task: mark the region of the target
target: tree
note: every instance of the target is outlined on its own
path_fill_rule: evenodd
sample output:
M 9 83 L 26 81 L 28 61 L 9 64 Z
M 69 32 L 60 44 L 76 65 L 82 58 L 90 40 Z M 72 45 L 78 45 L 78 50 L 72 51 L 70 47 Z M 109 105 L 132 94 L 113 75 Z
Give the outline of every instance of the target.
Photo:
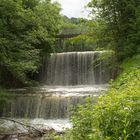
M 17 79 L 19 81 L 25 84 L 28 80 L 28 76 L 26 76 L 30 73 L 34 73 L 38 68 L 40 64 L 40 59 L 42 56 L 42 52 L 49 53 L 53 51 L 53 48 L 55 40 L 54 35 L 58 32 L 59 26 L 59 21 L 61 17 L 59 13 L 60 11 L 60 7 L 57 3 L 53 3 L 52 4 L 50 0 L 40 1 L 42 0 L 0 0 L 0 78 L 0 84 L 5 84 L 6 80 L 13 81 L 11 78 Z M 10 74 L 10 78 L 9 80 L 9 76 Z
M 112 45 L 112 49 L 114 49 L 117 55 L 119 60 L 121 60 L 129 56 L 131 56 L 138 52 L 138 45 L 135 41 L 140 37 L 137 36 L 139 36 L 137 32 L 138 27 L 136 27 L 137 19 L 139 19 L 139 15 L 137 14 L 137 10 L 138 12 L 140 2 L 136 0 L 112 0 L 99 0 L 101 1 L 96 0 L 92 0 L 89 4 L 89 8 L 90 6 L 92 9 L 92 14 L 94 14 L 96 18 L 94 20 L 103 21 L 104 25 L 105 25 L 104 32 L 107 32 L 110 36 L 111 37 L 110 41 Z M 133 37 L 135 36 L 136 38 Z
M 95 50 L 95 46 L 92 40 L 93 38 L 89 36 L 89 34 L 90 30 L 91 30 L 89 25 L 90 21 L 90 20 L 85 19 L 81 18 L 69 18 L 64 16 L 62 21 L 60 30 L 59 35 L 58 37 L 62 38 L 61 41 L 60 46 L 57 48 L 62 48 L 62 49 L 58 51 L 84 51 Z

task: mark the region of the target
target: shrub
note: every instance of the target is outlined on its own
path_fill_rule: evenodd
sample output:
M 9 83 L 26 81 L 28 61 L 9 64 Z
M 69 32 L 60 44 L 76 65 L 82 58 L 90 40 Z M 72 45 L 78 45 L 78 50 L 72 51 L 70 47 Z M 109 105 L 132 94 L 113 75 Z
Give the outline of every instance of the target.
M 87 103 L 78 107 L 72 118 L 73 128 L 71 131 L 71 140 L 139 140 L 140 138 L 140 56 L 136 56 L 124 62 L 122 66 L 124 70 L 123 72 L 118 78 L 112 85 L 105 95 L 99 97 L 98 102 L 94 105 L 90 101 Z

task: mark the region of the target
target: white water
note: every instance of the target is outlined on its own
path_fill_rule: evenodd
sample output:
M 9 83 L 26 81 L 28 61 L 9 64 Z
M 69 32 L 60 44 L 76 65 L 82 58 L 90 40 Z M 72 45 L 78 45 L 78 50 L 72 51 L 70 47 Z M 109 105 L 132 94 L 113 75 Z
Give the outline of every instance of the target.
M 57 131 L 58 132 L 62 132 L 66 130 L 66 129 L 70 129 L 72 126 L 72 125 L 69 120 L 70 119 L 57 119 L 53 120 L 37 119 L 39 118 L 33 119 L 16 119 L 14 118 L 15 121 L 23 123 L 23 124 L 32 126 L 37 129 L 40 130 L 49 130 L 53 129 Z M 24 133 L 28 132 L 28 129 L 24 126 L 14 122 L 6 120 L 7 121 L 0 121 L 0 128 L 7 129 L 9 131 L 14 130 L 16 132 L 24 132 Z
M 107 86 L 107 84 L 102 84 L 98 85 L 84 85 L 68 86 L 43 86 L 36 88 L 33 89 L 32 94 L 33 92 L 37 94 L 41 93 L 39 94 L 44 94 L 45 96 L 58 97 L 72 97 L 77 96 L 75 97 L 80 96 L 89 96 L 87 95 L 94 96 L 99 96 L 101 92 L 106 90 Z
M 101 62 L 101 61 L 96 62 L 100 56 L 104 53 L 107 53 L 104 51 L 91 51 L 89 52 L 77 52 L 59 53 L 53 54 L 49 57 L 44 59 L 43 62 L 43 66 L 41 70 L 40 77 L 40 81 L 46 84 L 47 85 L 59 85 L 63 86 L 76 85 L 86 85 L 105 84 L 109 80 L 110 76 L 109 71 L 106 70 Z
M 107 87 L 107 83 L 110 78 L 109 70 L 103 67 L 102 63 L 97 64 L 93 67 L 93 62 L 104 52 L 97 51 L 93 52 L 75 52 L 67 53 L 53 54 L 48 58 L 43 61 L 43 66 L 40 75 L 40 81 L 43 82 L 44 86 L 37 87 L 30 89 L 24 89 L 10 90 L 16 93 L 16 97 L 13 101 L 5 105 L 2 116 L 9 117 L 16 119 L 25 123 L 27 123 L 36 127 L 40 127 L 45 129 L 52 128 L 58 131 L 62 131 L 73 126 L 69 122 L 70 113 L 69 108 L 72 106 L 76 106 L 77 104 L 81 104 L 85 102 L 85 98 L 89 96 L 93 97 L 97 97 L 106 91 Z M 8 122 L 4 122 L 8 124 L 5 125 L 8 127 L 13 127 L 15 124 Z M 5 124 L 0 124 L 0 126 L 2 125 L 4 126 Z M 17 128 L 20 129 L 22 128 Z
M 5 110 L 3 116 L 6 116 L 7 114 L 11 114 L 10 116 L 15 119 L 24 123 L 27 124 L 31 125 L 37 128 L 41 128 L 46 129 L 52 128 L 56 130 L 57 131 L 63 131 L 68 128 L 71 128 L 71 124 L 68 119 L 69 115 L 69 109 L 71 106 L 75 106 L 79 103 L 83 103 L 86 97 L 90 96 L 91 97 L 96 97 L 100 95 L 106 91 L 107 87 L 107 85 L 96 85 L 92 86 L 86 85 L 80 85 L 76 86 L 46 86 L 36 87 L 32 89 L 24 89 L 10 90 L 13 92 L 17 92 L 17 96 L 15 101 L 8 105 L 8 106 Z M 0 124 L 0 127 L 2 127 L 6 125 L 7 128 L 12 129 L 12 127 L 14 127 L 18 130 L 24 131 L 24 129 L 20 125 L 12 123 L 13 122 L 8 121 L 8 123 L 6 122 L 3 124 Z M 28 118 L 33 118 L 31 119 Z

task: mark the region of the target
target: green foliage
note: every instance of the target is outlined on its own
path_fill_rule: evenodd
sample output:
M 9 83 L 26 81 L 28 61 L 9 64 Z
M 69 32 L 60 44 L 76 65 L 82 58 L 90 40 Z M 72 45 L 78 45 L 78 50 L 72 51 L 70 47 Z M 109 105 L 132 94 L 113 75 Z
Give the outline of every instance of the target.
M 118 66 L 114 52 L 109 50 L 108 51 L 106 50 L 107 51 L 102 51 L 102 52 L 99 56 L 99 57 L 94 60 L 93 63 L 93 64 L 95 68 L 97 64 L 102 63 L 103 66 L 104 64 L 104 69 L 106 66 L 108 70 L 111 69 L 115 68 L 114 69 L 118 68 Z
M 94 130 L 92 126 L 93 118 L 93 112 L 92 114 L 93 107 L 93 103 L 91 102 L 94 102 L 90 99 L 88 99 L 86 103 L 84 104 L 86 105 L 79 105 L 73 114 L 73 117 L 72 115 L 71 120 L 73 123 L 72 135 L 74 140 L 83 140 L 88 139 L 86 140 L 90 139 L 91 136 L 89 135 L 94 132 Z
M 70 18 L 70 19 L 66 17 L 65 18 L 64 16 L 62 21 L 60 30 L 59 35 L 62 36 L 62 40 L 61 40 L 62 42 L 59 46 L 59 48 L 63 48 L 61 49 L 62 53 L 64 50 L 65 52 L 72 51 L 90 51 L 95 50 L 95 47 L 93 41 L 92 43 L 92 38 L 89 36 L 87 36 L 88 32 L 90 31 L 89 24 L 90 21 L 86 19 L 80 18 Z M 69 38 L 66 37 L 68 36 L 71 35 L 71 37 Z
M 66 51 L 91 51 L 95 50 L 95 47 L 93 43 L 90 39 L 91 38 L 86 35 L 87 34 L 82 34 L 80 35 L 79 35 L 75 37 L 68 39 L 65 41 L 65 47 L 66 45 L 65 50 Z
M 38 68 L 40 65 L 40 57 L 41 57 L 43 53 L 49 53 L 53 51 L 53 47 L 55 42 L 54 35 L 58 32 L 59 26 L 60 17 L 61 17 L 59 13 L 60 11 L 60 7 L 57 3 L 53 3 L 52 4 L 50 0 L 43 0 L 45 1 L 37 0 L 0 0 L 0 64 L 1 70 L 3 67 L 4 71 L 0 70 L 0 76 L 1 78 L 0 83 L 4 83 L 3 82 L 2 80 L 6 80 L 6 77 L 3 77 L 4 73 L 2 72 L 6 71 L 9 73 L 14 77 L 20 81 L 24 83 L 26 83 L 28 79 L 27 75 L 36 72 Z
M 62 50 L 60 51 L 93 51 L 97 50 L 112 49 L 113 51 L 112 44 L 112 35 L 110 31 L 108 31 L 107 26 L 103 19 L 90 20 L 79 18 L 72 18 L 70 19 L 66 17 L 63 17 L 63 19 L 61 25 L 59 34 L 61 35 L 65 35 L 59 48 L 62 47 Z M 66 34 L 67 35 L 74 35 L 72 34 L 77 35 L 70 38 L 67 38 Z
M 127 60 L 122 64 L 123 69 L 124 68 L 123 72 L 114 83 L 113 82 L 108 92 L 102 96 L 99 97 L 98 102 L 94 105 L 90 102 L 78 107 L 73 117 L 72 118 L 73 128 L 71 132 L 71 140 L 105 140 L 139 140 L 140 136 L 140 82 L 140 57 L 139 55 Z
M 140 42 L 139 35 L 139 27 L 140 23 L 139 21 L 140 17 L 139 10 L 140 12 L 139 3 L 140 5 L 139 1 L 135 0 L 128 0 L 130 1 L 124 0 L 120 0 L 122 1 L 116 0 L 93 0 L 89 3 L 89 7 L 93 8 L 92 9 L 92 13 L 94 16 L 94 21 L 100 24 L 99 31 L 97 37 L 98 38 L 101 40 L 106 40 L 109 46 L 115 51 L 117 55 L 119 60 L 121 60 L 133 55 L 139 52 L 139 40 Z M 103 38 L 101 37 L 104 36 Z
M 111 33 L 106 29 L 106 25 L 104 21 L 102 20 L 90 20 L 77 18 L 71 19 L 67 19 L 66 21 L 65 17 L 63 20 L 65 21 L 62 25 L 60 34 L 64 35 L 68 34 L 74 34 L 78 35 L 69 39 L 66 38 L 63 42 L 63 50 L 61 51 L 92 51 L 99 50 L 112 49 L 112 43 L 111 45 L 112 40 Z

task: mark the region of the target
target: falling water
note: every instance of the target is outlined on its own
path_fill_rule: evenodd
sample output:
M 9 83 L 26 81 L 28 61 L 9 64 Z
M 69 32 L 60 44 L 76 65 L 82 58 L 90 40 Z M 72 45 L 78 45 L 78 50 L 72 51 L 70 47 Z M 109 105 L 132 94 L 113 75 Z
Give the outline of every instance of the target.
M 109 73 L 105 72 L 105 68 L 101 67 L 103 66 L 99 61 L 97 65 L 96 62 L 96 61 L 102 53 L 105 53 L 102 51 L 96 51 L 92 52 L 75 52 L 63 53 L 51 54 L 51 56 L 47 59 L 45 59 L 43 64 L 44 64 L 42 69 L 40 78 L 42 82 L 46 84 L 47 85 L 63 85 L 61 86 L 70 85 L 86 85 L 105 84 L 109 79 Z
M 75 105 L 84 103 L 85 98 L 88 96 L 93 95 L 91 96 L 96 96 L 100 95 L 100 92 L 105 90 L 105 85 L 103 85 L 97 86 L 97 85 L 93 87 L 87 86 L 64 86 L 66 87 L 60 86 L 44 86 L 36 88 L 23 90 L 13 90 L 15 91 L 12 91 L 17 93 L 15 97 L 16 98 L 12 98 L 13 102 L 8 102 L 5 106 L 2 116 L 17 118 L 36 118 L 53 119 L 57 119 L 68 118 L 70 115 L 70 108 L 75 106 Z
M 100 51 L 96 51 L 92 52 L 76 52 L 60 53 L 52 54 L 48 57 L 43 60 L 43 64 L 42 68 L 40 72 L 40 80 L 43 86 L 32 88 L 34 89 L 18 89 L 13 92 L 17 94 L 14 98 L 4 106 L 3 110 L 0 114 L 2 116 L 10 117 L 15 118 L 28 118 L 32 119 L 34 118 L 53 119 L 57 120 L 58 119 L 65 119 L 69 118 L 70 114 L 70 107 L 83 103 L 87 96 L 97 96 L 101 94 L 101 92 L 106 90 L 106 85 L 110 77 L 109 69 L 104 67 L 104 65 L 101 61 L 97 61 L 100 55 L 106 52 Z

